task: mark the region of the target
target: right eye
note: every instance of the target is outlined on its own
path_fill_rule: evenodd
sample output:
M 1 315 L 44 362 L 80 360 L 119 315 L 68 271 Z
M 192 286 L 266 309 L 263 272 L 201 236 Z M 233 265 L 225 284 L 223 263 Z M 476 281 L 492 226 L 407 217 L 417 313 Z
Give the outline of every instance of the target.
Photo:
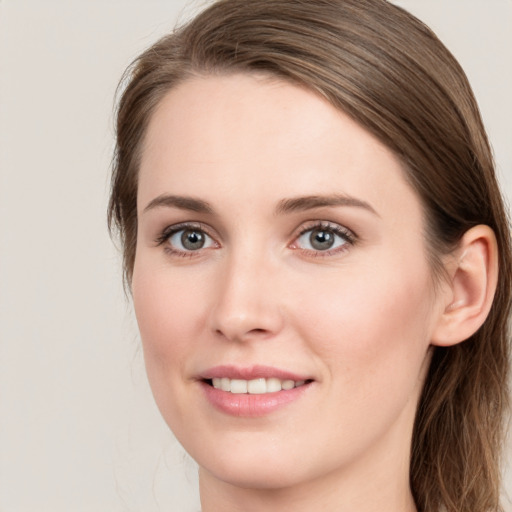
M 165 249 L 173 254 L 185 256 L 195 252 L 217 246 L 216 242 L 201 227 L 195 226 L 182 226 L 172 226 L 164 231 L 157 241 L 159 245 L 165 244 Z

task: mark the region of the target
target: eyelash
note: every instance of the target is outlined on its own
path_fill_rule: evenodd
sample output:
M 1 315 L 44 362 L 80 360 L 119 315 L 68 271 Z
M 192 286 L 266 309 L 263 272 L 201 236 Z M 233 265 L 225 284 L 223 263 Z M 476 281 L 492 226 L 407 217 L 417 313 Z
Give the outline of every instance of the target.
M 320 222 L 314 222 L 305 226 L 294 239 L 294 241 L 291 245 L 293 249 L 302 251 L 313 257 L 326 257 L 345 252 L 350 247 L 347 247 L 356 245 L 357 237 L 354 232 L 338 224 L 324 221 Z M 300 238 L 307 233 L 315 231 L 332 233 L 343 240 L 345 242 L 340 246 L 333 249 L 321 250 L 304 249 L 296 246 Z
M 344 227 L 334 223 L 324 221 L 307 223 L 298 233 L 289 247 L 295 250 L 298 250 L 310 256 L 317 257 L 325 257 L 340 253 L 348 250 L 347 246 L 353 246 L 357 241 L 357 236 L 350 230 Z M 342 245 L 333 249 L 322 250 L 306 249 L 297 246 L 298 240 L 307 233 L 315 230 L 332 233 L 344 241 Z M 182 231 L 189 230 L 203 233 L 219 247 L 213 236 L 210 235 L 208 227 L 200 223 L 190 223 L 186 222 L 166 227 L 156 239 L 155 242 L 157 246 L 163 245 L 170 240 L 172 236 Z M 196 257 L 202 250 L 182 250 L 173 248 L 168 242 L 164 248 L 165 251 L 173 256 L 184 257 Z M 209 247 L 201 249 L 208 249 Z
M 210 239 L 214 241 L 214 237 L 210 235 L 208 227 L 200 223 L 188 223 L 187 222 L 166 227 L 155 241 L 157 246 L 161 246 L 170 240 L 172 236 L 182 231 L 195 231 L 203 233 Z M 173 248 L 170 244 L 165 244 L 164 251 L 173 256 L 183 257 L 188 258 L 196 256 L 201 250 L 194 251 L 192 250 L 182 250 Z

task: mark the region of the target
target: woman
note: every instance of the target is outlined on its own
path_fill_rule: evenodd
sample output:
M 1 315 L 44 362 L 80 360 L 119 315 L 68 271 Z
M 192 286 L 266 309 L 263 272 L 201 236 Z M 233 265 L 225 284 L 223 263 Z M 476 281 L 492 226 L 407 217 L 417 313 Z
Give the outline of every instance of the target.
M 150 384 L 163 417 L 188 452 L 198 461 L 203 512 L 278 510 L 470 512 L 499 511 L 499 459 L 507 400 L 509 342 L 507 335 L 511 291 L 509 227 L 493 169 L 492 155 L 472 92 L 458 63 L 427 27 L 401 9 L 382 0 L 220 0 L 140 56 L 130 70 L 118 109 L 117 144 L 109 217 L 123 241 L 125 275 L 133 295 Z

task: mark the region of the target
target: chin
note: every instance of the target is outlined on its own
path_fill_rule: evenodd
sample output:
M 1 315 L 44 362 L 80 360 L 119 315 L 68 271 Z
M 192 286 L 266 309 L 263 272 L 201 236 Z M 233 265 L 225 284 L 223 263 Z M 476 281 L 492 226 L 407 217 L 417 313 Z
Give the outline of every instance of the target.
M 232 457 L 224 461 L 215 461 L 210 464 L 204 465 L 200 463 L 200 471 L 205 471 L 216 479 L 240 488 L 267 490 L 274 490 L 293 487 L 298 484 L 306 480 L 307 476 L 298 471 L 296 467 L 292 469 L 282 461 L 268 461 L 239 459 L 235 461 Z
M 206 443 L 202 445 L 187 446 L 186 442 L 182 443 L 187 451 L 199 465 L 200 471 L 204 471 L 216 479 L 241 488 L 264 489 L 277 489 L 287 487 L 291 487 L 307 478 L 304 469 L 304 454 L 300 454 L 300 451 L 287 449 L 282 439 L 269 440 L 270 435 L 264 439 L 257 435 L 251 439 L 244 435 L 229 442 Z M 307 465 L 311 468 L 311 464 Z

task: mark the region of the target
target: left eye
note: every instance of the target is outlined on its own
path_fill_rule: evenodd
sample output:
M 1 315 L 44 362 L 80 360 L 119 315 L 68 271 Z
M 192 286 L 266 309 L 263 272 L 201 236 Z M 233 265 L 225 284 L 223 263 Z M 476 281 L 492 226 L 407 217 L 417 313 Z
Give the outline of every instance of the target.
M 351 242 L 348 234 L 343 232 L 339 229 L 331 227 L 324 227 L 318 226 L 304 231 L 297 239 L 295 245 L 299 248 L 314 251 L 327 251 L 337 249 Z
M 192 228 L 184 228 L 186 229 L 181 229 L 175 232 L 168 237 L 168 242 L 174 250 L 185 252 L 195 251 L 206 248 L 212 247 L 214 243 L 213 239 L 200 229 Z

